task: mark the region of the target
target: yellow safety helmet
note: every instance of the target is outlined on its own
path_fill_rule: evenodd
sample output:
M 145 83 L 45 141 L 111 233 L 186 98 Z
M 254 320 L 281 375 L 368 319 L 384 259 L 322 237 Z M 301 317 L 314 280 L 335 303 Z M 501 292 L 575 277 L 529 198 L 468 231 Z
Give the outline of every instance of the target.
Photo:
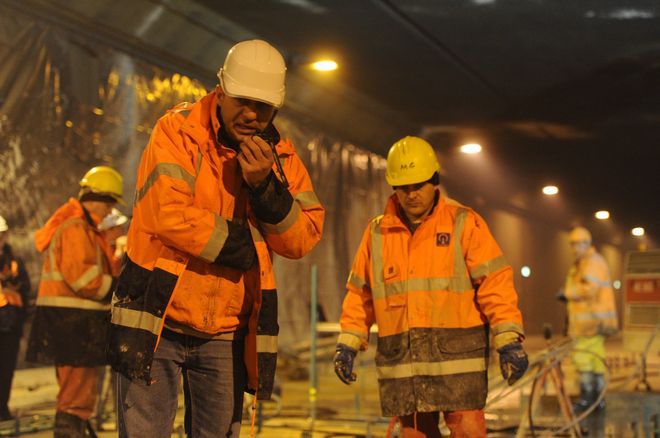
M 284 59 L 278 50 L 265 41 L 261 40 L 248 40 L 236 44 L 229 50 L 223 66 L 219 71 L 217 75 L 220 81 L 221 88 L 226 95 L 237 98 L 246 98 L 267 103 L 277 108 L 282 108 L 285 92 L 285 81 L 286 67 Z
M 585 228 L 583 227 L 576 227 L 570 232 L 569 239 L 570 243 L 577 242 L 587 242 L 591 245 L 592 239 L 591 233 Z
M 9 228 L 7 223 L 4 217 L 0 216 L 0 232 L 3 232 L 8 231 Z
M 420 183 L 428 180 L 441 169 L 435 152 L 430 144 L 426 141 L 418 137 L 410 136 L 406 136 L 393 144 L 388 153 L 387 162 L 386 180 L 389 185 L 394 186 L 401 186 Z
M 123 179 L 120 173 L 108 166 L 96 166 L 89 170 L 80 181 L 81 194 L 90 193 L 109 196 L 119 203 L 125 206 L 125 203 L 122 197 L 123 193 Z

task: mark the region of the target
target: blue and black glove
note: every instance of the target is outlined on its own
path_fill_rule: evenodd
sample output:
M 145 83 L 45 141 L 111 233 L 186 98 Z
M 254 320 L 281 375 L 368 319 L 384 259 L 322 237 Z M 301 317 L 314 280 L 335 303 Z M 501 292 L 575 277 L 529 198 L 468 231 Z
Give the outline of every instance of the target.
M 344 344 L 340 343 L 336 347 L 336 352 L 333 359 L 335 372 L 342 382 L 348 385 L 356 380 L 356 374 L 352 372 L 355 358 L 357 354 L 356 350 Z
M 497 350 L 500 356 L 500 367 L 502 375 L 509 385 L 512 385 L 523 376 L 528 367 L 528 358 L 521 343 L 517 341 L 506 344 Z

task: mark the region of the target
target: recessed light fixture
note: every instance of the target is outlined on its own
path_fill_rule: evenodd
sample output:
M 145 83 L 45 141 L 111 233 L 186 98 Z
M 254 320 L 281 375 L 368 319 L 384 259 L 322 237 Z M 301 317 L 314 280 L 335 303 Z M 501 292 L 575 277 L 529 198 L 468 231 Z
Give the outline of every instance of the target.
M 631 235 L 639 237 L 644 236 L 645 232 L 645 229 L 642 227 L 636 227 L 631 230 Z
M 595 217 L 600 220 L 605 220 L 610 218 L 610 214 L 609 211 L 605 210 L 600 210 L 595 213 Z
M 559 192 L 559 190 L 557 186 L 552 185 L 548 185 L 544 187 L 543 186 L 542 193 L 548 196 L 553 196 L 558 194 Z
M 477 154 L 481 152 L 483 147 L 479 144 L 475 143 L 468 143 L 470 144 L 465 144 L 460 147 L 460 151 L 463 153 L 468 154 Z
M 531 276 L 531 268 L 528 266 L 523 266 L 521 269 L 521 273 L 522 277 L 527 278 Z
M 338 64 L 334 61 L 333 60 L 325 59 L 326 60 L 322 60 L 312 63 L 311 65 L 312 69 L 319 71 L 332 71 L 337 69 L 338 68 Z

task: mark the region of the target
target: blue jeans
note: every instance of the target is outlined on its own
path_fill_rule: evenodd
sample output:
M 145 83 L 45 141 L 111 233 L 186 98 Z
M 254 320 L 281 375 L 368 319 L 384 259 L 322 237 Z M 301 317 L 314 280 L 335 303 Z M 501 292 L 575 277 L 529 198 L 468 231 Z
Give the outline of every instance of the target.
M 164 329 L 158 347 L 155 352 L 151 372 L 154 383 L 148 385 L 143 381 L 131 381 L 122 375 L 117 378 L 118 416 L 119 437 L 140 438 L 170 438 L 177 409 L 179 382 L 183 373 L 185 408 L 184 424 L 187 436 L 195 438 L 216 437 L 239 437 L 242 415 L 243 392 L 246 386 L 246 371 L 243 359 L 243 340 L 228 341 L 224 340 L 207 340 L 181 334 Z

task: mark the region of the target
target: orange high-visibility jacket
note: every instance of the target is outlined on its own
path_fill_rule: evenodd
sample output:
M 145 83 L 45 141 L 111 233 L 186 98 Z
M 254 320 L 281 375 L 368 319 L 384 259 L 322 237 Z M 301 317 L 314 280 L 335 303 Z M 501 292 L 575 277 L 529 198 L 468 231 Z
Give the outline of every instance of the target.
M 418 412 L 483 409 L 487 393 L 488 333 L 514 332 L 523 335 L 522 320 L 513 283 L 512 271 L 482 218 L 472 210 L 438 194 L 437 204 L 412 235 L 401 218 L 400 207 L 395 195 L 390 198 L 383 215 L 373 219 L 365 231 L 350 273 L 340 321 L 341 331 L 338 342 L 362 350 L 367 349 L 369 328 L 375 322 L 378 326 L 378 344 L 376 358 L 382 412 L 384 416 L 398 416 Z
M 288 258 L 299 258 L 309 252 L 321 238 L 324 210 L 314 193 L 309 175 L 289 140 L 281 141 L 275 146 L 290 186 L 288 190 L 293 200 L 285 217 L 277 223 L 267 223 L 259 220 L 252 207 L 238 164 L 235 151 L 221 144 L 218 139 L 220 124 L 216 114 L 216 93 L 212 92 L 194 104 L 180 104 L 158 121 L 142 157 L 138 172 L 137 189 L 132 222 L 128 232 L 127 261 L 120 276 L 113 300 L 109 355 L 112 367 L 129 378 L 150 381 L 150 365 L 166 319 L 171 314 L 176 323 L 207 333 L 246 328 L 245 351 L 249 389 L 257 391 L 258 399 L 268 399 L 272 390 L 277 352 L 277 298 L 271 251 Z M 256 266 L 246 272 L 215 262 L 231 235 L 231 224 L 249 224 L 258 259 Z M 244 315 L 247 327 L 240 326 Z M 207 313 L 218 318 L 205 319 Z
M 564 293 L 567 300 L 567 307 L 569 322 L 568 336 L 581 336 L 610 335 L 618 330 L 618 322 L 613 289 L 612 289 L 610 272 L 606 261 L 592 246 L 584 256 L 575 261 L 569 270 L 566 281 Z
M 106 364 L 105 351 L 110 314 L 110 300 L 113 277 L 110 248 L 96 225 L 100 219 L 85 213 L 79 201 L 72 198 L 57 210 L 42 228 L 35 233 L 36 248 L 45 254 L 36 304 L 35 316 L 31 331 L 27 355 L 28 361 L 61 365 L 82 366 L 96 366 Z

